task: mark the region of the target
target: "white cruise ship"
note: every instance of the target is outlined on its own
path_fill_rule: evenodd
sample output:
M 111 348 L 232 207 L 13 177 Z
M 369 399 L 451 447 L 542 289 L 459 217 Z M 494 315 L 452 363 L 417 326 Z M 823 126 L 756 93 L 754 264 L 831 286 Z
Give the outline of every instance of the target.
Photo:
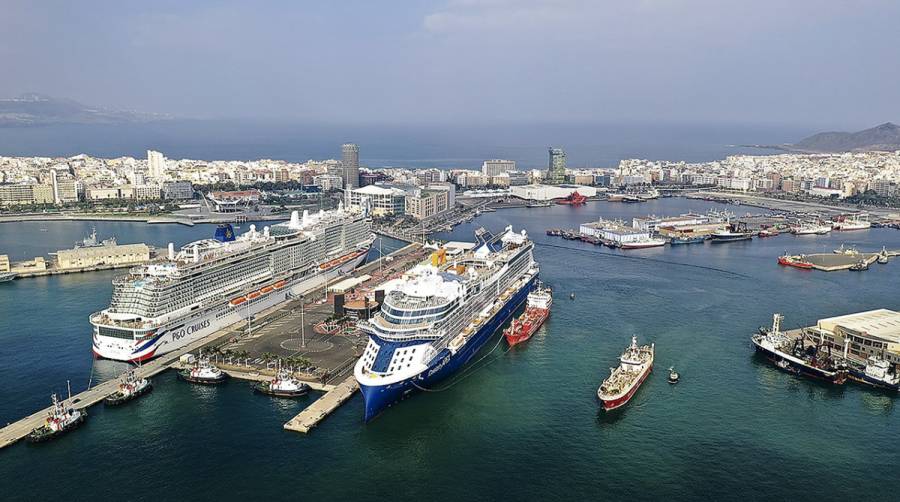
M 508 228 L 497 238 L 479 229 L 479 244 L 472 250 L 457 248 L 440 248 L 432 254 L 430 261 L 417 265 L 398 280 L 387 283 L 380 311 L 371 320 L 359 322 L 359 327 L 371 337 L 362 355 L 355 365 L 354 372 L 365 400 L 365 421 L 371 420 L 387 407 L 419 390 L 428 390 L 440 381 L 456 372 L 471 359 L 523 303 L 537 280 L 539 269 L 532 256 L 533 244 L 524 232 L 517 233 Z
M 231 225 L 220 226 L 214 239 L 204 239 L 185 245 L 177 253 L 170 243 L 167 258 L 129 270 L 127 275 L 116 277 L 109 307 L 90 316 L 93 327 L 93 351 L 97 357 L 136 362 L 164 354 L 315 288 L 323 288 L 328 280 L 353 269 L 363 262 L 374 239 L 368 214 L 357 210 L 345 210 L 342 205 L 336 210 L 314 214 L 293 212 L 290 221 L 269 226 L 259 232 L 252 224 L 249 231 L 235 238 Z

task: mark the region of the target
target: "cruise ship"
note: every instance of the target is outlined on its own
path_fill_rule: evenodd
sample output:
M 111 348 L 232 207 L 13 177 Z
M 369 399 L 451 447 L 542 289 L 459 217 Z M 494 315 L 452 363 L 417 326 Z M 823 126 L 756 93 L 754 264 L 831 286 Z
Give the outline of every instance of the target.
M 435 250 L 428 261 L 418 264 L 397 280 L 387 283 L 380 311 L 371 320 L 359 322 L 359 327 L 369 335 L 369 342 L 353 370 L 364 397 L 366 422 L 373 419 L 387 407 L 421 390 L 434 390 L 434 385 L 455 373 L 473 357 L 523 303 L 537 280 L 540 268 L 533 258 L 533 244 L 524 231 L 517 233 L 509 226 L 497 237 L 480 228 L 476 233 L 479 242 L 469 248 L 449 246 Z
M 230 225 L 219 226 L 214 239 L 205 239 L 187 244 L 178 251 L 170 244 L 165 258 L 131 269 L 128 274 L 114 278 L 110 307 L 89 316 L 93 329 L 93 352 L 97 357 L 123 361 L 138 362 L 170 352 L 227 326 L 252 317 L 256 314 L 315 288 L 323 288 L 330 279 L 352 270 L 365 260 L 374 237 L 366 210 L 346 210 L 340 204 L 336 210 L 314 213 L 293 211 L 289 221 L 265 227 L 260 232 L 253 224 L 245 234 L 236 237 Z

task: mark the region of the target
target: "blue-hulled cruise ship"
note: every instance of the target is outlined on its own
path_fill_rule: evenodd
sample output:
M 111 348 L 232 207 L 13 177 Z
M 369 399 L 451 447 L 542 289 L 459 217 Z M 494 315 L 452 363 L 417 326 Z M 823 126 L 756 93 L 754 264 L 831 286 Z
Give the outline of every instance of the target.
M 371 420 L 387 407 L 419 390 L 427 390 L 463 367 L 508 319 L 524 301 L 537 280 L 539 269 L 533 258 L 533 245 L 524 230 L 518 234 L 508 226 L 502 234 L 494 236 L 480 228 L 476 234 L 479 242 L 473 246 L 448 246 L 437 249 L 426 262 L 417 265 L 399 279 L 385 285 L 385 295 L 380 311 L 370 320 L 360 322 L 359 326 L 370 338 L 362 357 L 356 363 L 354 373 L 365 399 L 365 421 Z

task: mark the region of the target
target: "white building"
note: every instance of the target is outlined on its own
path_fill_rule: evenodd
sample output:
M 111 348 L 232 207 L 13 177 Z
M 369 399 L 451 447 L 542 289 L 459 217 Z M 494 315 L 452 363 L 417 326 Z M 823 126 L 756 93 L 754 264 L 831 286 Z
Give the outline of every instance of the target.
M 379 185 L 369 185 L 364 187 L 355 189 L 350 191 L 348 203 L 349 207 L 364 208 L 366 200 L 371 211 L 374 216 L 379 216 L 403 214 L 405 210 L 405 201 L 406 193 L 398 188 Z
M 651 235 L 649 231 L 642 230 L 624 225 L 616 222 L 600 220 L 596 222 L 585 223 L 581 225 L 579 230 L 581 234 L 600 238 L 620 244 L 645 241 L 650 239 Z
M 503 173 L 516 170 L 516 165 L 515 161 L 498 159 L 494 159 L 483 161 L 482 172 L 485 176 L 492 177 L 497 176 Z
M 148 175 L 152 178 L 157 179 L 161 179 L 164 175 L 166 167 L 166 160 L 162 153 L 155 151 L 149 150 L 147 151 L 148 165 Z
M 577 185 L 524 185 L 520 186 L 511 186 L 509 190 L 511 195 L 527 200 L 533 200 L 546 201 L 556 199 L 561 199 L 567 197 L 576 191 L 580 194 L 589 197 L 594 197 L 597 193 L 597 189 L 593 187 Z

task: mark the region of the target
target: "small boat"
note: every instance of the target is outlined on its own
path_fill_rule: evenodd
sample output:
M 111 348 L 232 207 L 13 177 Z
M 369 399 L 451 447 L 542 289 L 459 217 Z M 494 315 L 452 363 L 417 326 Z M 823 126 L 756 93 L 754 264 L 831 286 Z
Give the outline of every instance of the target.
M 11 281 L 17 277 L 17 274 L 12 272 L 4 272 L 0 273 L 0 283 L 7 282 Z
M 674 370 L 674 366 L 669 368 L 668 383 L 673 384 L 675 384 L 679 382 L 680 377 L 679 373 Z
M 780 233 L 777 229 L 773 228 L 764 228 L 759 231 L 757 235 L 761 238 L 771 237 L 779 235 Z
M 564 198 L 556 201 L 557 204 L 566 205 L 579 206 L 585 204 L 587 198 L 576 191 L 571 193 L 571 194 Z
M 28 437 L 28 441 L 34 443 L 48 441 L 80 426 L 85 420 L 87 416 L 86 410 L 70 407 L 66 407 L 65 401 L 60 401 L 55 393 L 51 397 L 52 403 L 52 407 L 46 419 L 45 424 L 32 430 Z
M 702 243 L 706 240 L 706 236 L 680 236 L 678 237 L 672 237 L 669 241 L 671 245 L 680 245 L 687 244 Z
M 570 295 L 570 299 L 573 300 L 575 299 L 575 294 L 573 291 Z
M 192 383 L 208 385 L 214 385 L 223 383 L 227 378 L 227 374 L 209 362 L 208 358 L 201 357 L 199 361 L 191 368 L 182 370 L 178 374 L 179 378 L 188 382 Z
M 137 378 L 132 369 L 124 374 L 120 383 L 118 390 L 104 399 L 104 404 L 108 406 L 114 406 L 122 404 L 137 398 L 152 391 L 153 386 L 151 380 L 147 378 Z
M 898 374 L 896 366 L 884 359 L 874 356 L 870 356 L 862 370 L 856 369 L 851 369 L 851 377 L 853 380 L 880 388 L 895 391 L 900 391 L 900 374 Z
M 849 270 L 854 271 L 863 271 L 868 270 L 869 266 L 868 262 L 865 260 L 859 260 L 857 263 L 849 267 Z
M 280 368 L 276 375 L 272 380 L 259 382 L 252 387 L 255 392 L 277 397 L 292 398 L 307 395 L 311 389 L 309 385 L 294 378 L 291 372 Z
M 633 336 L 631 344 L 620 357 L 619 367 L 611 368 L 610 376 L 603 381 L 597 392 L 597 396 L 601 400 L 604 410 L 609 411 L 619 408 L 627 404 L 651 372 L 653 365 L 655 348 L 654 344 L 638 346 L 636 336 Z
M 552 293 L 550 289 L 539 285 L 536 289 L 528 294 L 527 299 L 527 306 L 525 311 L 519 318 L 514 320 L 509 327 L 505 329 L 503 333 L 509 345 L 513 346 L 528 340 L 540 327 L 549 316 L 550 310 L 552 303 Z
M 883 248 L 882 252 L 878 254 L 877 261 L 880 264 L 887 264 L 889 260 L 889 258 L 886 249 Z

